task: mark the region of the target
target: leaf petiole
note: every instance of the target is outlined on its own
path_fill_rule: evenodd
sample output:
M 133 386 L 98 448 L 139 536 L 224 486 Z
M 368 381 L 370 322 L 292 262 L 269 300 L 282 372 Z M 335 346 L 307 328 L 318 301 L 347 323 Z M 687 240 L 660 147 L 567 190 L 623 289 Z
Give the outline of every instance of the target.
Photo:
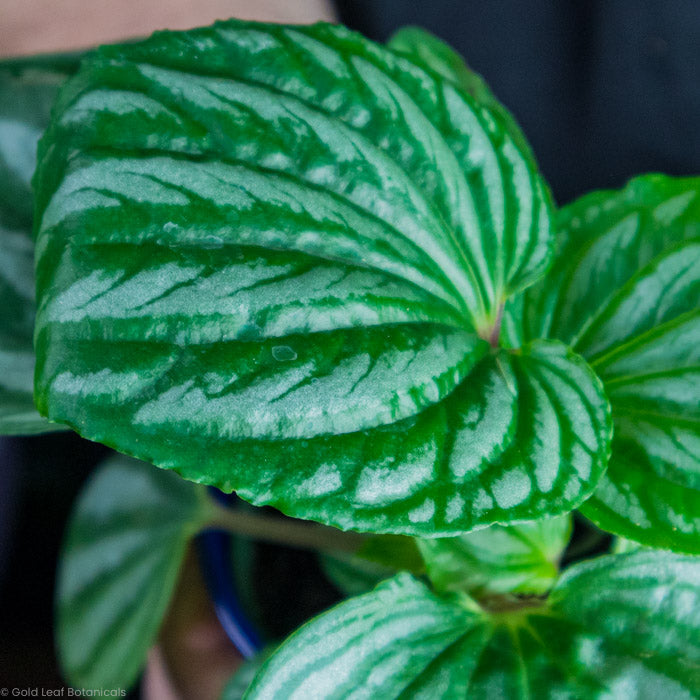
M 494 349 L 498 348 L 504 309 L 504 302 L 499 305 L 495 322 L 487 339 L 492 348 Z
M 222 529 L 238 535 L 267 542 L 316 551 L 356 553 L 367 539 L 365 535 L 350 531 L 344 531 L 331 527 L 318 524 L 276 517 L 226 508 L 209 499 L 211 514 L 206 522 L 205 529 Z

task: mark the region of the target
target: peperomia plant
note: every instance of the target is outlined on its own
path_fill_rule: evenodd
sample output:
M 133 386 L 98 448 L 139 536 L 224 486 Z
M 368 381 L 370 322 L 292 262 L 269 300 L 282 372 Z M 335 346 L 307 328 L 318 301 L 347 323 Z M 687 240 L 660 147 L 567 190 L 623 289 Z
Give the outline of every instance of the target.
M 326 526 L 367 533 L 353 538 L 319 526 L 286 525 L 305 542 L 336 551 L 324 564 L 340 586 L 361 593 L 309 622 L 265 661 L 246 692 L 250 698 L 331 697 L 696 697 L 700 692 L 700 436 L 700 179 L 642 175 L 620 191 L 595 192 L 557 212 L 528 145 L 513 118 L 451 49 L 418 28 L 402 30 L 384 47 L 336 25 L 291 27 L 232 21 L 184 33 L 162 32 L 143 42 L 99 48 L 61 90 L 40 149 L 35 181 L 36 363 L 34 399 L 41 415 L 120 452 L 175 472 L 196 485 L 123 456 L 102 469 L 85 492 L 70 527 L 58 588 L 59 650 L 70 682 L 85 687 L 128 686 L 137 676 L 166 608 L 190 537 L 212 526 L 255 534 L 255 520 L 217 504 L 203 484 Z M 579 528 L 619 534 L 641 546 L 592 559 L 584 547 L 562 574 L 559 566 L 571 534 L 571 512 L 580 507 Z M 25 425 L 40 430 L 48 424 L 22 407 Z M 3 407 L 4 427 L 20 419 Z M 241 694 L 241 676 L 225 692 Z

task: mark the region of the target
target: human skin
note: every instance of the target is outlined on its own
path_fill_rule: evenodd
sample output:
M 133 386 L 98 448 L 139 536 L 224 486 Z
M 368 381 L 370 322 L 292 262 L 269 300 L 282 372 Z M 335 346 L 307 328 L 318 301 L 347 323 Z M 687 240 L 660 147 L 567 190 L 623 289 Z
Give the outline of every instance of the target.
M 75 50 L 146 35 L 158 29 L 183 29 L 210 24 L 217 19 L 236 18 L 287 23 L 309 23 L 321 20 L 333 21 L 334 17 L 329 0 L 0 0 L 0 56 L 16 56 Z M 175 597 L 161 629 L 158 646 L 151 650 L 142 686 L 143 696 L 148 700 L 206 700 L 218 698 L 225 683 L 242 661 L 219 625 L 197 568 L 196 557 L 190 555 L 183 568 Z
M 0 0 L 0 56 L 11 56 L 72 50 L 147 35 L 158 29 L 184 29 L 212 23 L 216 19 L 237 18 L 288 23 L 308 23 L 324 19 L 333 20 L 333 14 L 329 0 Z
M 183 565 L 177 588 L 160 631 L 158 645 L 151 649 L 141 688 L 143 697 L 147 700 L 203 700 L 219 698 L 223 687 L 242 662 L 241 657 L 226 635 L 217 620 L 198 567 L 196 553 L 192 547 Z

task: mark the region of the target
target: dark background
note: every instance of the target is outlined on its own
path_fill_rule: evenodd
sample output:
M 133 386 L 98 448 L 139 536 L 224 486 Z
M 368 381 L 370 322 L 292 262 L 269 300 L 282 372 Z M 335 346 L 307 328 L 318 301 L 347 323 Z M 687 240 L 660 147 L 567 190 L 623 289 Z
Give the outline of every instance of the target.
M 677 175 L 700 173 L 700 3 L 695 0 L 528 0 L 424 0 L 340 0 L 336 5 L 342 21 L 373 39 L 384 40 L 401 25 L 420 24 L 450 43 L 466 57 L 468 63 L 485 77 L 497 96 L 511 109 L 530 141 L 558 202 L 562 204 L 590 189 L 621 186 L 630 176 L 650 170 Z M 52 625 L 52 599 L 57 550 L 70 506 L 82 482 L 106 450 L 67 433 L 39 438 L 7 439 L 0 444 L 0 686 L 58 686 L 59 678 L 53 652 Z
M 513 112 L 529 140 L 558 202 L 564 203 L 591 189 L 619 187 L 634 174 L 655 170 L 674 175 L 696 174 L 700 169 L 700 2 L 689 0 L 429 0 L 341 0 L 336 3 L 343 22 L 376 40 L 385 41 L 400 25 L 420 25 L 447 41 L 464 56 L 468 64 L 485 78 L 498 98 Z

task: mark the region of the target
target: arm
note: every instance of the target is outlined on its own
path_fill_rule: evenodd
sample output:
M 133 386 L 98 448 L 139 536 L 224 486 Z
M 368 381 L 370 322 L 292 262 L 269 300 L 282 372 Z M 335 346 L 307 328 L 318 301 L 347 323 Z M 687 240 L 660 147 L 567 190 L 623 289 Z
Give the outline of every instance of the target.
M 321 20 L 333 21 L 334 17 L 330 0 L 307 0 L 291 2 L 286 0 L 169 0 L 166 4 L 160 0 L 126 0 L 116 3 L 112 0 L 3 0 L 0 4 L 0 55 L 7 56 L 64 51 L 146 35 L 158 29 L 183 29 L 212 23 L 215 19 L 225 19 L 230 17 L 286 23 L 309 23 Z

